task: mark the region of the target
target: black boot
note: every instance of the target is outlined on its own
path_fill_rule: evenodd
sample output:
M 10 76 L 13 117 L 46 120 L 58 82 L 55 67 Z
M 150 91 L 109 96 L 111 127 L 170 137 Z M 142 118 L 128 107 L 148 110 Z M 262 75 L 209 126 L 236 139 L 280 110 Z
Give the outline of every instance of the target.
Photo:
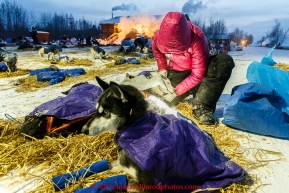
M 210 110 L 205 108 L 204 106 L 200 105 L 195 105 L 193 108 L 193 113 L 194 117 L 198 120 L 200 124 L 210 125 L 214 125 L 215 123 L 215 119 L 213 113 L 214 112 Z

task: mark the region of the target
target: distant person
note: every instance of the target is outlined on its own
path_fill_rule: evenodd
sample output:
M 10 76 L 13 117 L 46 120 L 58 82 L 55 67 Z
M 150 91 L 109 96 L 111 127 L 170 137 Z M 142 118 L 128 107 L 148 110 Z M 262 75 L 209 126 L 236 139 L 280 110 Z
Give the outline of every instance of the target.
M 139 35 L 134 41 L 135 48 L 137 48 L 139 45 L 140 49 L 140 53 L 144 53 L 143 52 L 144 47 L 148 44 L 148 39 L 144 37 L 141 35 Z
M 36 44 L 40 43 L 38 41 L 38 35 L 36 27 L 32 27 L 31 35 L 33 40 L 34 45 L 35 44 Z
M 78 35 L 78 40 L 80 44 L 83 44 L 84 42 L 84 35 L 80 33 Z
M 91 37 L 92 36 L 88 36 L 86 39 L 86 45 L 88 46 L 92 46 Z
M 216 108 L 216 104 L 221 95 L 235 65 L 232 57 L 226 54 L 221 54 L 214 56 L 210 56 L 209 51 L 208 41 L 202 30 L 187 19 L 184 14 L 177 12 L 169 12 L 162 21 L 159 29 L 155 34 L 152 45 L 154 55 L 156 60 L 159 73 L 170 80 L 171 84 L 175 88 L 175 92 L 171 94 L 167 94 L 163 96 L 164 100 L 168 105 L 173 106 L 177 105 L 184 98 L 191 94 L 193 95 L 192 110 L 193 116 L 202 124 L 210 125 L 215 124 L 214 113 Z
M 68 42 L 69 44 L 69 40 L 67 36 L 66 35 L 62 35 L 61 38 L 60 42 L 59 40 L 59 45 L 63 46 L 64 47 L 68 46 L 67 45 Z
M 215 45 L 216 50 L 217 54 L 220 54 L 221 52 L 221 46 L 218 41 Z
M 68 39 L 66 35 L 62 35 L 61 39 L 67 41 Z

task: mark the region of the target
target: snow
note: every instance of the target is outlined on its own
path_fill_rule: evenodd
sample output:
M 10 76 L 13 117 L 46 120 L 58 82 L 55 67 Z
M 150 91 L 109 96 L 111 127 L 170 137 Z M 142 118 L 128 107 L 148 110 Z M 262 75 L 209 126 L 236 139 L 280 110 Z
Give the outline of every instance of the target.
M 265 193 L 272 192 L 281 193 L 288 191 L 289 171 L 289 166 L 288 162 L 289 158 L 289 141 L 247 133 L 241 131 L 237 131 L 238 133 L 242 133 L 245 138 L 238 139 L 243 147 L 251 148 L 256 150 L 260 149 L 282 153 L 281 155 L 263 158 L 266 160 L 272 160 L 262 167 L 253 170 L 262 185 L 255 191 L 258 193 Z M 63 88 L 55 85 L 36 91 L 37 92 L 19 93 L 15 92 L 15 88 L 10 82 L 18 78 L 1 78 L 0 89 L 0 119 L 6 119 L 5 115 L 6 113 L 16 118 L 19 117 L 23 117 L 32 111 L 37 106 L 45 102 L 53 99 L 59 96 L 63 96 L 60 92 L 67 90 L 68 87 Z M 225 88 L 223 94 L 230 94 L 233 87 L 247 82 L 246 77 L 246 72 L 250 63 L 254 61 L 260 61 L 269 50 L 269 48 L 259 47 L 244 47 L 242 51 L 232 51 L 228 53 L 233 57 L 235 63 L 235 67 L 233 70 L 232 75 Z M 0 192 L 15 192 L 19 193 L 29 190 L 32 185 L 26 186 L 25 182 L 21 183 L 18 180 L 18 185 L 11 183 L 12 175 L 15 171 L 4 178 L 0 178 Z M 30 69 L 41 68 L 48 67 L 36 61 L 25 57 L 26 54 L 33 55 L 37 58 L 38 57 L 36 51 L 29 51 L 27 52 L 20 52 L 18 53 L 21 64 Z M 289 50 L 274 50 L 273 55 L 273 59 L 277 62 L 289 64 Z M 120 75 L 106 76 L 104 80 L 112 80 L 119 83 L 124 78 L 125 74 L 118 74 Z M 90 58 L 89 48 L 86 48 L 85 52 L 77 53 L 77 57 Z M 115 50 L 115 47 L 104 47 L 108 51 Z M 96 60 L 94 65 L 101 65 L 101 61 Z M 96 80 L 88 80 L 89 83 L 96 84 Z M 153 63 L 150 69 L 156 69 L 156 65 Z M 167 109 L 167 112 L 175 113 L 174 110 Z M 8 47 L 8 50 L 13 51 L 14 48 Z M 66 51 L 70 51 L 74 48 L 67 48 Z M 249 155 L 253 155 L 257 152 L 250 152 Z M 19 188 L 24 186 L 26 188 L 20 190 Z M 248 136 L 251 140 L 247 141 Z M 158 100 L 153 98 L 150 100 Z

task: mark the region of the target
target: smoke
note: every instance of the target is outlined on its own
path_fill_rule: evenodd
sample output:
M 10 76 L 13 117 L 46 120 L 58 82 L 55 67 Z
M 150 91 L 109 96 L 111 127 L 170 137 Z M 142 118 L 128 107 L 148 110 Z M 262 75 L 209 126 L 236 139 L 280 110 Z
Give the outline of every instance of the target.
M 190 1 L 186 2 L 182 8 L 182 13 L 186 13 L 188 14 L 195 13 L 199 10 L 207 8 L 207 6 L 203 4 L 203 2 L 202 1 L 194 2 L 194 0 L 188 0 Z
M 112 10 L 113 11 L 119 10 L 126 11 L 137 12 L 139 10 L 137 6 L 135 4 L 131 3 L 132 4 L 124 4 L 117 6 L 113 7 Z
M 262 42 L 262 46 L 264 47 L 271 43 L 272 42 L 268 39 L 266 39 L 266 40 Z

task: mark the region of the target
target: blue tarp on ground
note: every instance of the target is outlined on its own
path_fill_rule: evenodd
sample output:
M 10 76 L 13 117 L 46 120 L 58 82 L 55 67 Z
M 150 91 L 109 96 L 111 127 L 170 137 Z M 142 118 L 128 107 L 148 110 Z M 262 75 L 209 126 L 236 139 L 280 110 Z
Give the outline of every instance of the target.
M 8 71 L 8 68 L 6 64 L 4 63 L 0 63 L 0 72 L 4 72 Z
M 273 49 L 271 49 L 262 60 L 262 62 L 257 62 L 255 61 L 250 64 L 248 68 L 246 77 L 248 81 L 249 82 L 253 82 L 261 84 L 269 87 L 276 90 L 278 94 L 282 96 L 286 102 L 287 106 L 289 106 L 289 72 L 287 72 L 278 68 L 275 68 L 273 65 L 277 63 L 272 59 L 272 55 Z
M 287 106 L 284 100 L 275 90 L 257 83 L 251 83 L 235 86 L 232 90 L 232 94 L 225 106 L 223 115 L 224 115 L 223 123 L 234 128 L 241 130 L 263 135 L 275 137 L 285 139 L 289 139 L 289 126 L 286 122 L 286 114 L 282 114 L 282 108 Z
M 126 58 L 128 59 L 122 58 L 121 60 L 121 64 L 126 64 L 124 63 L 133 64 L 140 64 L 140 60 L 139 60 L 135 58 Z
M 37 69 L 33 71 L 30 72 L 30 76 L 38 75 L 37 76 L 37 80 L 42 82 L 45 81 L 49 81 L 47 82 L 51 85 L 58 83 L 62 81 L 68 76 L 70 77 L 79 76 L 86 73 L 84 69 L 83 68 L 67 69 L 62 69 L 57 71 L 53 70 L 50 68 L 45 68 L 41 69 Z
M 8 71 L 8 69 L 7 65 L 3 62 L 4 63 L 0 63 L 0 72 L 4 72 Z M 16 64 L 14 67 L 15 71 L 17 67 L 16 68 Z
M 231 96 L 227 102 L 223 112 L 224 118 L 223 123 L 234 128 L 258 134 L 280 138 L 285 139 L 289 139 L 289 126 L 287 122 L 289 121 L 289 107 L 289 73 L 273 66 L 276 64 L 272 57 L 274 46 L 264 57 L 261 62 L 252 62 L 248 67 L 246 76 L 249 83 L 237 86 L 233 88 Z

